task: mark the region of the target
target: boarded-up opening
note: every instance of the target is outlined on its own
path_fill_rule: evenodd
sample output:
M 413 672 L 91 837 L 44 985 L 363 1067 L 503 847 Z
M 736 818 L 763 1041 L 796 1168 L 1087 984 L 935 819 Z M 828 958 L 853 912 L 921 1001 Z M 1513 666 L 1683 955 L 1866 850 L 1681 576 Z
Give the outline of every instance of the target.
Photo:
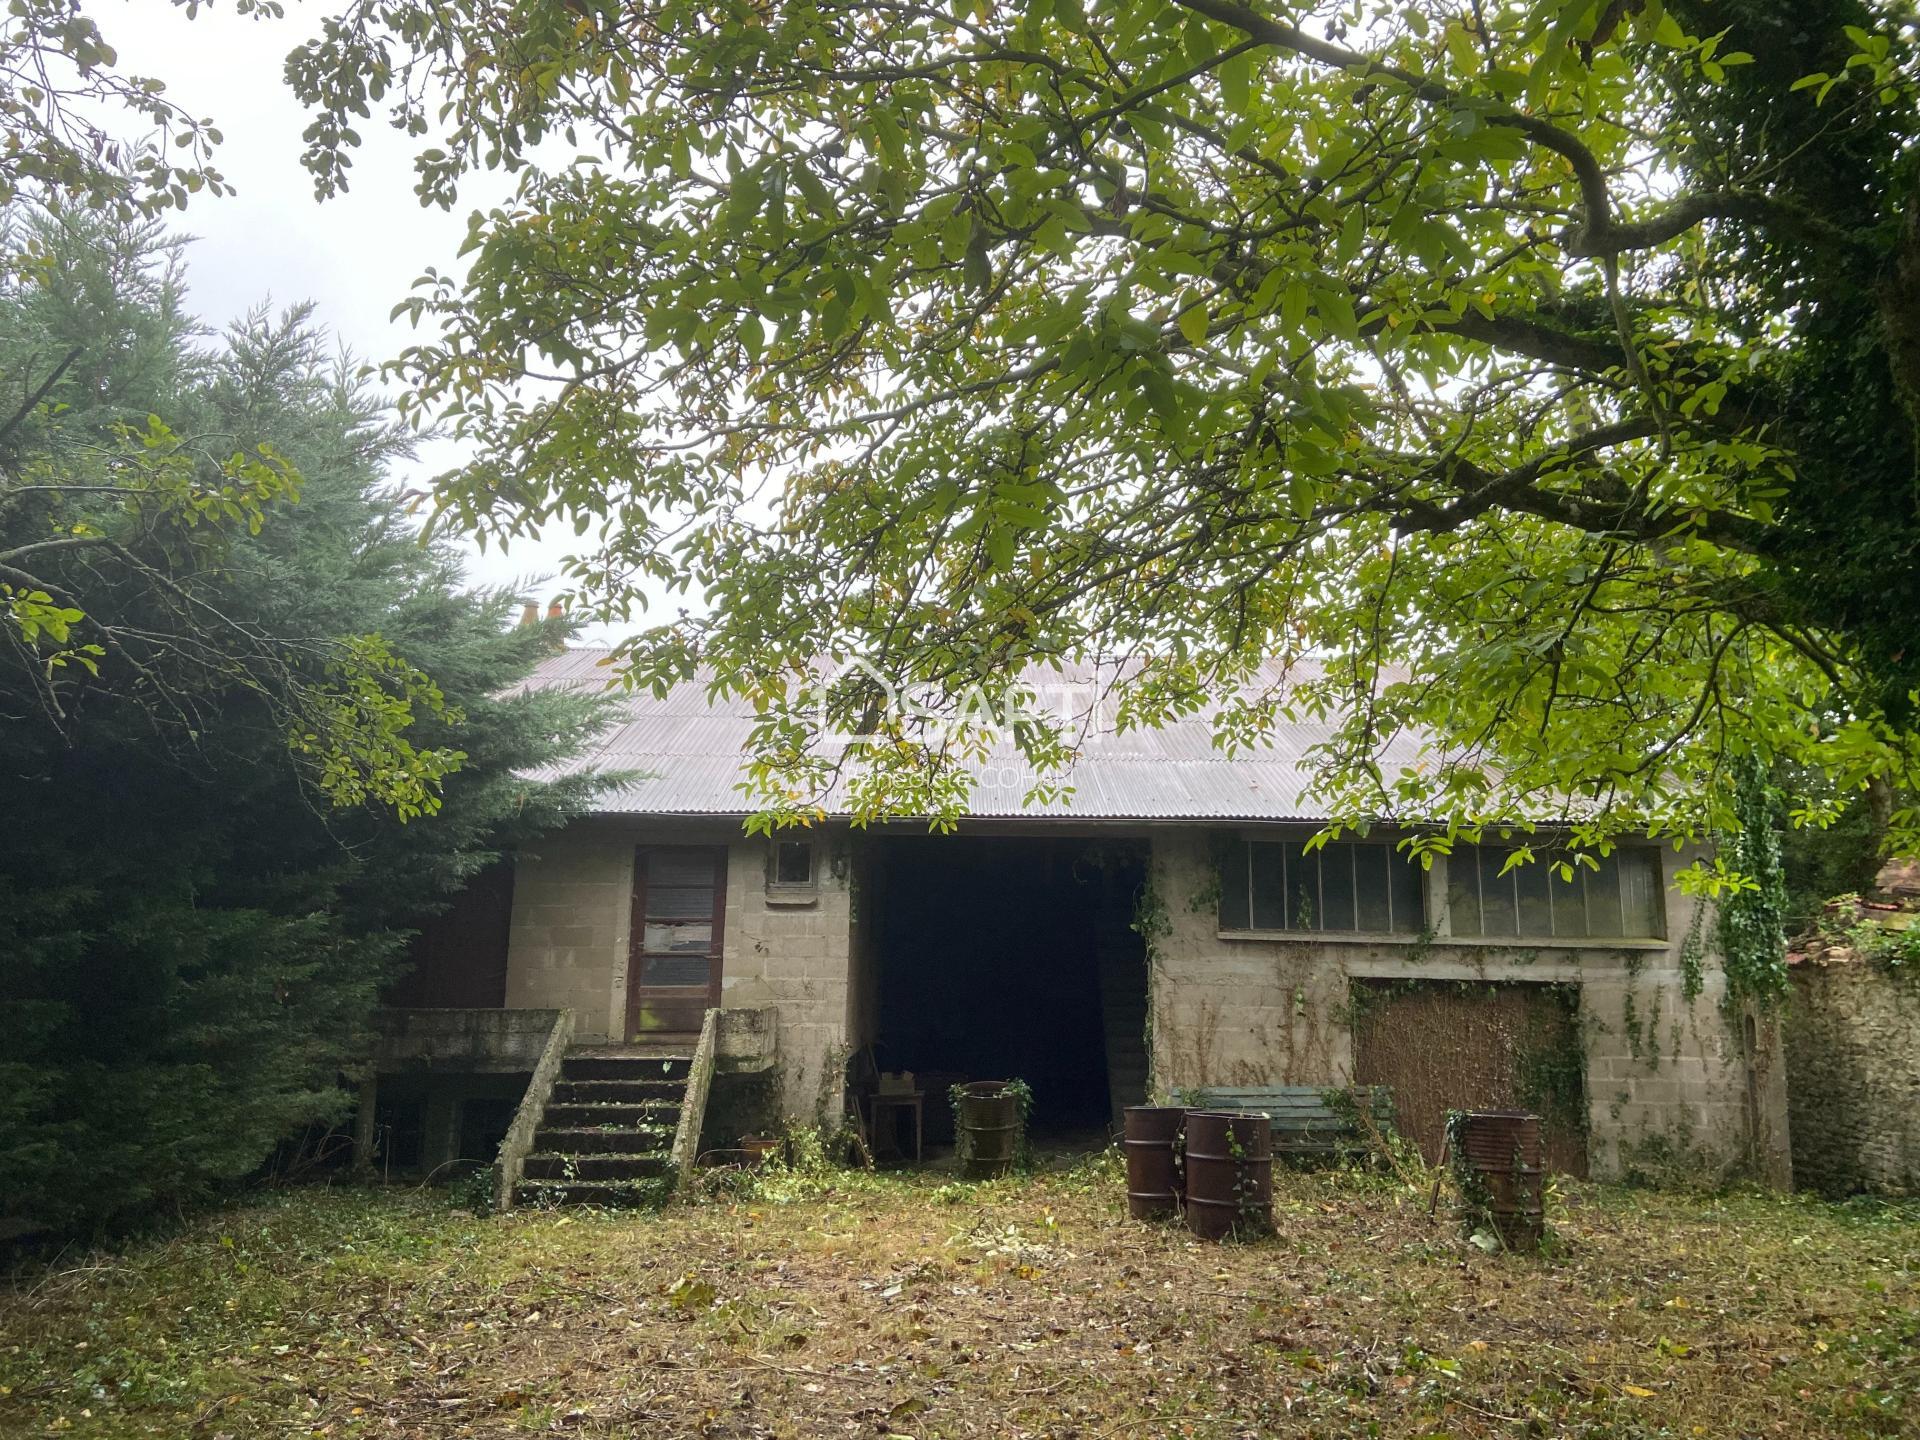
M 1357 980 L 1352 983 L 1355 1083 L 1391 1087 L 1401 1133 L 1418 1144 L 1430 1162 L 1440 1159 L 1447 1110 L 1527 1109 L 1542 1114 L 1549 1166 L 1560 1173 L 1587 1174 L 1585 1064 L 1578 1023 L 1579 987 L 1570 984 Z
M 514 871 L 511 861 L 491 865 L 474 876 L 446 910 L 423 921 L 409 951 L 410 968 L 389 987 L 382 1001 L 389 1006 L 419 1008 L 497 1008 L 505 1005 L 509 929 L 512 914 Z

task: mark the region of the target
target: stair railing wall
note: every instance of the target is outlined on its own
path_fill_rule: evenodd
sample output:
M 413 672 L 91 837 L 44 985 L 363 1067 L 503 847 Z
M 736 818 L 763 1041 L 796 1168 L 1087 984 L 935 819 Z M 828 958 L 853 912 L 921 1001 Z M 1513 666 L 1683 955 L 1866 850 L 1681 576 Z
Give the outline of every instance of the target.
M 689 1181 L 697 1159 L 708 1094 L 715 1067 L 719 1010 L 709 1008 L 705 1013 L 699 1037 L 691 1060 L 684 1100 L 670 1153 L 677 1189 Z
M 514 1118 L 501 1145 L 494 1169 L 495 1211 L 504 1212 L 512 1208 L 514 1192 L 522 1177 L 524 1164 L 542 1122 L 549 1098 L 560 1073 L 574 1033 L 574 1012 L 563 1009 L 558 1013 Z

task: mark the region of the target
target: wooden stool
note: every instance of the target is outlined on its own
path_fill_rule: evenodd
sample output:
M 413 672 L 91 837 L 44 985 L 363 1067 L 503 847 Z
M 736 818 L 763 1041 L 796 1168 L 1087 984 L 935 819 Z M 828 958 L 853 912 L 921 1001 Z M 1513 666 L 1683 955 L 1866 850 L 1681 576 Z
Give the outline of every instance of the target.
M 869 1138 L 877 1160 L 882 1155 L 905 1157 L 899 1147 L 897 1117 L 902 1110 L 912 1114 L 914 1142 L 912 1159 L 916 1164 L 922 1160 L 924 1090 L 907 1093 L 891 1094 L 875 1093 L 867 1098 Z

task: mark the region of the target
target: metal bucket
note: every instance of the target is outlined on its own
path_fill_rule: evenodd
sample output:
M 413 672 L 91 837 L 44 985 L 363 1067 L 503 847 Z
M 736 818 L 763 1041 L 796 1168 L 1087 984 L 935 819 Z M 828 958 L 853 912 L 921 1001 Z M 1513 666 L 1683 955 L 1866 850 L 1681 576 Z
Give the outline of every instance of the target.
M 1188 1111 L 1184 1124 L 1185 1205 L 1188 1229 L 1199 1238 L 1218 1240 L 1233 1234 L 1266 1233 L 1273 1229 L 1271 1121 L 1264 1113 L 1197 1111 Z
M 1499 1238 L 1510 1249 L 1538 1247 L 1544 1235 L 1545 1158 L 1541 1116 L 1523 1111 L 1469 1112 L 1462 1117 L 1457 1132 L 1465 1164 L 1480 1176 L 1488 1193 L 1488 1212 Z
M 970 1179 L 986 1179 L 1005 1175 L 1011 1170 L 1016 1156 L 1022 1122 L 1018 1096 L 1007 1088 L 1006 1081 L 985 1081 L 963 1084 L 957 1108 L 956 1141 L 964 1160 L 963 1173 Z
M 1128 1209 L 1133 1218 L 1144 1220 L 1167 1218 L 1177 1214 L 1181 1198 L 1181 1179 L 1176 1152 L 1186 1112 L 1180 1107 L 1131 1106 L 1124 1109 L 1124 1140 Z

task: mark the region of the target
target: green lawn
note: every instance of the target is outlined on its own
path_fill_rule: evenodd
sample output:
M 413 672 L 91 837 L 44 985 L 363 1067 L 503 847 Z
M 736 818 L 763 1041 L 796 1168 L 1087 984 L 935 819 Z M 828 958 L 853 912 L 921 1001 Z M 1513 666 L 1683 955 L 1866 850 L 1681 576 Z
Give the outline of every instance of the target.
M 0 1433 L 90 1436 L 837 1436 L 1235 1437 L 1271 1434 L 1696 1436 L 1920 1434 L 1920 1211 L 1742 1195 L 1709 1199 L 1578 1185 L 1554 1196 L 1555 1248 L 1546 1257 L 1485 1254 L 1426 1212 L 1426 1195 L 1376 1178 L 1281 1175 L 1277 1239 L 1214 1247 L 1126 1219 L 1116 1166 L 1106 1160 L 1071 1172 L 977 1187 L 855 1175 L 777 1184 L 762 1194 L 641 1215 L 525 1212 L 501 1221 L 460 1212 L 436 1193 L 300 1190 L 193 1222 L 173 1237 L 17 1275 L 0 1295 Z

